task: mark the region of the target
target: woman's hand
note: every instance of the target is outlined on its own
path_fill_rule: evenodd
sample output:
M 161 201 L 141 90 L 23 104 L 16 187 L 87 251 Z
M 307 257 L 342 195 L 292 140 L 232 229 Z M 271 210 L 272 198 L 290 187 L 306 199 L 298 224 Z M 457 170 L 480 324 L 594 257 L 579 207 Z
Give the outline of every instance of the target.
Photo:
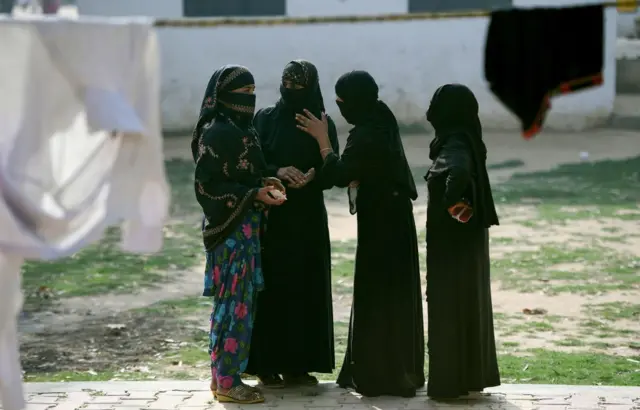
M 315 168 L 311 168 L 306 174 L 304 174 L 305 179 L 304 183 L 300 184 L 291 184 L 290 187 L 293 188 L 297 189 L 301 188 L 305 186 L 315 178 L 316 173 Z
M 297 128 L 298 128 L 306 132 L 316 139 L 321 144 L 320 148 L 331 148 L 328 135 L 328 121 L 325 113 L 323 112 L 320 120 L 309 111 L 305 109 L 304 111 L 304 115 L 296 114 L 296 119 L 298 123 Z M 326 144 L 322 143 L 326 142 Z
M 282 183 L 280 179 L 272 177 L 267 177 L 263 179 L 263 182 L 264 186 L 272 186 L 283 193 L 286 193 L 286 190 Z
M 261 202 L 267 205 L 272 205 L 276 206 L 280 205 L 286 201 L 286 196 L 280 191 L 273 186 L 266 186 L 259 189 L 256 199 Z
M 287 181 L 290 185 L 300 185 L 305 183 L 305 175 L 301 171 L 294 167 L 290 166 L 289 167 L 285 167 L 278 169 L 277 173 L 277 177 L 281 180 Z
M 469 203 L 465 200 L 462 200 L 452 206 L 447 210 L 450 215 L 456 220 L 461 223 L 466 223 L 470 220 L 473 215 L 473 209 Z

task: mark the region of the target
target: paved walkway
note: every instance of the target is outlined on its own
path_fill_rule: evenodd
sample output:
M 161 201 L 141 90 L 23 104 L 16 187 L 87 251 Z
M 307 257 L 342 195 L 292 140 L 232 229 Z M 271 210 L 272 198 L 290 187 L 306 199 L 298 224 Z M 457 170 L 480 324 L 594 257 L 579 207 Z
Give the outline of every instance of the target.
M 545 385 L 506 385 L 490 390 L 490 394 L 486 394 L 473 399 L 458 400 L 447 403 L 437 403 L 430 400 L 423 391 L 416 398 L 408 399 L 387 397 L 372 399 L 363 398 L 356 394 L 337 388 L 333 383 L 322 383 L 319 387 L 300 390 L 282 390 L 268 394 L 265 404 L 243 406 L 228 404 L 224 405 L 213 401 L 206 382 L 169 381 L 165 382 L 39 383 L 27 384 L 28 410 L 132 410 L 136 409 L 175 410 L 237 410 L 252 409 L 295 410 L 400 410 L 448 409 L 509 410 L 529 410 L 538 409 L 561 410 L 565 409 L 586 410 L 606 409 L 619 410 L 640 409 L 640 387 L 612 387 Z

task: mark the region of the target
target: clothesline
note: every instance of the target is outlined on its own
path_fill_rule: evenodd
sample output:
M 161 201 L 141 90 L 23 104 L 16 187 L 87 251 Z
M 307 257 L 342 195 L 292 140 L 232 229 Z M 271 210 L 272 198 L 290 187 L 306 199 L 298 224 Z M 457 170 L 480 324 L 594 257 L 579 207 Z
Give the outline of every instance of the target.
M 497 8 L 492 9 L 440 12 L 432 12 L 397 14 L 363 15 L 337 16 L 286 17 L 258 18 L 244 18 L 240 17 L 226 18 L 193 18 L 171 19 L 156 19 L 154 23 L 155 27 L 209 27 L 232 26 L 264 26 L 287 25 L 303 25 L 337 23 L 372 22 L 390 22 L 424 20 L 489 17 L 493 11 L 508 10 L 514 8 Z M 601 6 L 606 8 L 615 7 L 629 7 L 640 6 L 640 0 L 631 0 L 627 1 L 610 1 L 598 3 L 588 3 L 551 6 L 538 6 L 559 8 L 566 7 Z

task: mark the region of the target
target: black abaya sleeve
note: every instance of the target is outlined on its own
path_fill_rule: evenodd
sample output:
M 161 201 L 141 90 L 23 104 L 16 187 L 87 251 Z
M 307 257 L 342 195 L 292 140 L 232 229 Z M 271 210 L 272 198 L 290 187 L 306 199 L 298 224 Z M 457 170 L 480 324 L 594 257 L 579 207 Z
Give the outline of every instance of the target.
M 326 156 L 322 170 L 325 175 L 325 178 L 336 186 L 344 188 L 348 186 L 351 182 L 361 180 L 363 176 L 368 175 L 378 161 L 380 156 L 376 154 L 376 145 L 373 138 L 365 134 L 366 130 L 360 131 L 354 129 L 348 139 L 344 150 L 340 158 L 336 153 L 331 153 Z
M 472 181 L 473 168 L 473 164 L 468 145 L 461 139 L 452 136 L 445 144 L 439 156 L 438 160 L 445 164 L 448 168 L 446 180 L 446 186 L 443 203 L 446 210 L 462 199 L 463 195 Z
M 269 122 L 272 118 L 265 111 L 264 109 L 261 109 L 256 112 L 253 122 L 253 125 L 259 137 L 260 142 L 262 146 L 266 146 L 266 139 L 270 136 Z M 264 177 L 277 177 L 278 168 L 276 165 L 267 163 L 265 170 L 263 171 Z
M 320 163 L 316 170 L 316 180 L 320 185 L 323 190 L 332 188 L 334 185 L 333 181 L 329 178 L 324 170 L 322 163 Z M 335 124 L 331 118 L 327 117 L 328 125 L 328 133 L 333 152 L 337 154 L 339 151 L 339 142 L 337 134 L 337 130 Z

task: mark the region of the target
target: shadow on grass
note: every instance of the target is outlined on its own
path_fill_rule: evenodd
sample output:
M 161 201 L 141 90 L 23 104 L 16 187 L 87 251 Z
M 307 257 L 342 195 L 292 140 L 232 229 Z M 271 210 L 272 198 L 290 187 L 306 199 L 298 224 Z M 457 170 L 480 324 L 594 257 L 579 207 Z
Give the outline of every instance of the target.
M 591 206 L 617 208 L 635 208 L 640 201 L 640 157 L 619 160 L 611 160 L 563 164 L 552 170 L 548 171 L 514 174 L 508 181 L 493 186 L 494 198 L 498 204 L 513 205 L 525 203 L 536 203 L 555 205 L 580 207 Z
M 166 163 L 167 171 L 172 191 L 171 221 L 165 228 L 165 242 L 162 252 L 149 256 L 126 253 L 120 250 L 120 230 L 116 227 L 108 229 L 101 241 L 70 257 L 50 262 L 27 262 L 23 267 L 23 286 L 26 296 L 25 311 L 37 311 L 50 303 L 40 297 L 51 294 L 62 297 L 93 295 L 111 292 L 132 292 L 145 287 L 151 287 L 174 280 L 179 279 L 179 273 L 197 264 L 201 243 L 198 227 L 199 219 L 199 208 L 193 193 L 193 166 L 190 161 L 172 160 Z

